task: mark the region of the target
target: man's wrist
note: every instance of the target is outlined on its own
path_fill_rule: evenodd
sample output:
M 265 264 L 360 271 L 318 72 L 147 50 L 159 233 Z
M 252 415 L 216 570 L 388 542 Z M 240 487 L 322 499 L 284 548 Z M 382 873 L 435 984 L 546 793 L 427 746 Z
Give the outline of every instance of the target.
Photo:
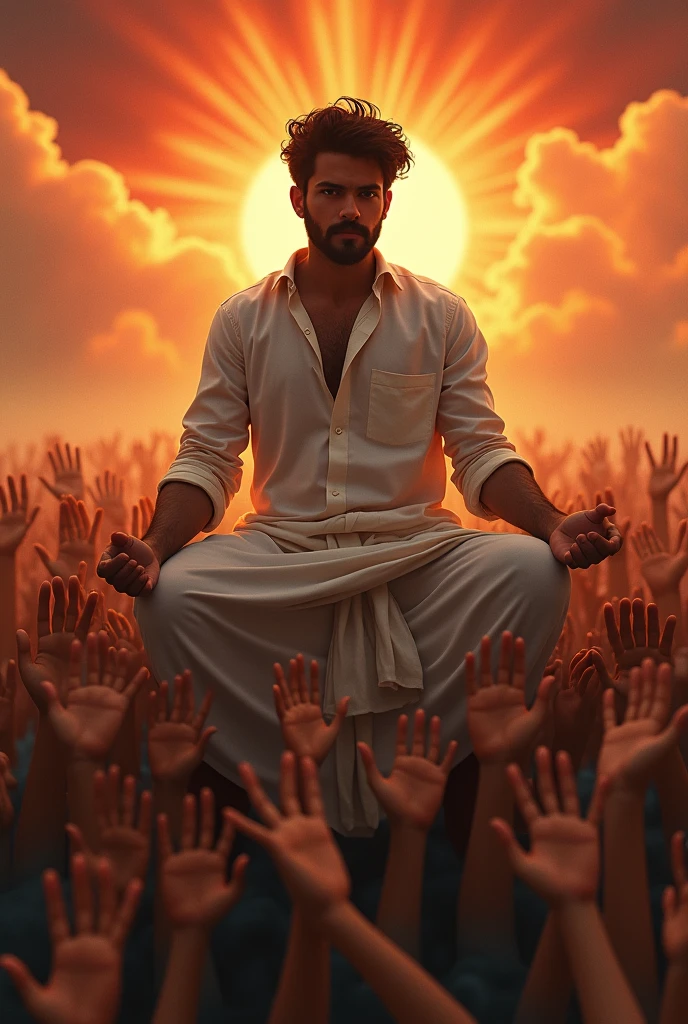
M 552 534 L 568 516 L 564 513 L 556 510 L 551 513 L 550 519 L 545 528 L 547 543 L 551 538 Z

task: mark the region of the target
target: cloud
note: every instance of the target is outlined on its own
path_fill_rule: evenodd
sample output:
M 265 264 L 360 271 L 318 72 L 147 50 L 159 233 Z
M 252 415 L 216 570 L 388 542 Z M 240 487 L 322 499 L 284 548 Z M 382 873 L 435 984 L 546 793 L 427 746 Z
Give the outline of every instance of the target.
M 206 333 L 217 305 L 243 285 L 243 274 L 228 247 L 193 237 L 180 237 L 169 213 L 131 199 L 124 178 L 112 166 L 92 160 L 66 163 L 56 142 L 58 127 L 54 119 L 31 109 L 25 92 L 0 69 L 0 337 L 3 354 L 2 405 L 11 433 L 37 437 L 42 431 L 84 432 L 84 423 L 92 423 L 91 437 L 110 428 L 141 435 L 153 426 L 180 429 L 181 416 L 195 392 Z M 137 421 L 122 422 L 125 413 Z
M 664 89 L 643 102 L 630 103 L 619 120 L 620 137 L 610 149 L 599 149 L 561 126 L 529 139 L 514 198 L 529 214 L 503 260 L 490 267 L 486 282 L 491 295 L 475 309 L 492 349 L 490 369 L 501 413 L 506 404 L 509 419 L 531 417 L 533 422 L 566 421 L 575 424 L 583 413 L 588 423 L 651 421 L 652 429 L 688 423 L 684 389 L 688 369 L 688 98 Z

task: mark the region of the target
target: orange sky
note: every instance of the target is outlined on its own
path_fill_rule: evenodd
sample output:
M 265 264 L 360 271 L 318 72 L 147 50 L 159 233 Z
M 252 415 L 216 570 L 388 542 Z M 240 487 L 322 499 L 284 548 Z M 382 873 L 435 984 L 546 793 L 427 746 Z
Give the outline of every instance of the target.
M 538 2 L 438 4 L 382 1 L 367 19 L 363 2 L 289 5 L 208 2 L 200 13 L 174 1 L 162 20 L 153 3 L 77 5 L 45 22 L 46 3 L 28 2 L 0 20 L 0 134 L 0 318 L 3 359 L 1 403 L 4 439 L 23 440 L 57 432 L 76 443 L 115 432 L 142 437 L 154 426 L 177 432 L 195 391 L 206 333 L 216 304 L 251 281 L 236 226 L 250 176 L 281 143 L 286 120 L 345 93 L 367 97 L 404 126 L 413 148 L 414 129 L 457 178 L 467 203 L 472 231 L 463 271 L 450 286 L 468 299 L 490 344 L 489 379 L 509 435 L 543 425 L 553 439 L 585 440 L 633 421 L 656 439 L 665 428 L 688 439 L 688 192 L 688 72 L 682 43 L 688 30 L 688 14 L 679 4 L 580 3 L 552 16 L 551 5 Z

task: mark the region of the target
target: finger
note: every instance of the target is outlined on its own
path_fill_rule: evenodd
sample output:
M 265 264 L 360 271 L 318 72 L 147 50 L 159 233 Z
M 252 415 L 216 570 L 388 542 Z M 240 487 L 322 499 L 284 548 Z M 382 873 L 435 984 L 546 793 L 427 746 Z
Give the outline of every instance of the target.
M 133 879 L 128 885 L 118 913 L 115 917 L 110 938 L 113 944 L 119 951 L 123 948 L 126 937 L 130 930 L 133 923 L 143 890 L 143 882 L 139 879 Z
M 201 790 L 200 799 L 201 808 L 200 806 L 199 848 L 208 850 L 212 849 L 214 842 L 215 820 L 215 805 L 214 794 L 210 788 L 206 787 Z
M 609 791 L 610 779 L 606 776 L 598 776 L 596 782 L 589 806 L 586 820 L 596 827 L 601 823 L 605 802 Z
M 645 659 L 643 663 L 643 671 L 648 673 L 650 679 L 655 679 L 654 691 L 652 698 L 652 704 L 649 715 L 659 728 L 663 729 L 668 721 L 671 713 L 672 687 L 672 670 L 670 665 L 666 664 L 656 666 L 651 659 Z
M 144 684 L 148 681 L 150 674 L 149 670 L 143 665 L 136 673 L 130 682 L 121 691 L 127 701 L 131 701 Z M 126 650 L 121 653 L 126 657 L 123 659 L 125 667 L 128 659 Z
M 402 714 L 398 717 L 397 724 L 395 758 L 408 755 L 407 740 L 408 715 Z
M 659 646 L 660 654 L 665 657 L 670 658 L 672 650 L 673 642 L 678 620 L 676 616 L 670 615 L 666 620 Z
M 234 826 L 238 830 L 251 839 L 270 851 L 272 850 L 272 834 L 271 830 L 260 825 L 253 820 L 245 816 L 235 809 L 229 807 L 225 809 L 224 813 Z
M 425 714 L 424 709 L 420 708 L 415 711 L 413 733 L 411 751 L 412 756 L 423 758 L 425 755 Z
M 265 825 L 272 829 L 282 820 L 279 812 L 266 795 L 251 765 L 247 762 L 239 762 L 238 769 L 252 805 Z
M 61 492 L 58 490 L 43 477 L 39 475 L 39 480 L 45 487 L 55 498 L 60 499 L 61 497 Z
M 170 716 L 170 722 L 180 723 L 182 720 L 182 712 L 183 692 L 185 684 L 185 677 L 181 674 L 177 674 L 174 679 L 173 701 Z
M 65 824 L 65 829 L 70 838 L 70 849 L 71 855 L 78 853 L 85 853 L 86 847 L 82 832 L 77 826 L 71 823 Z
M 452 740 L 448 745 L 446 753 L 441 765 L 443 773 L 447 776 L 452 768 L 458 748 L 458 741 Z
M 631 627 L 631 602 L 627 597 L 623 597 L 619 605 L 619 632 L 623 649 L 621 650 L 632 650 L 635 644 Z
M 170 834 L 168 815 L 162 813 L 157 815 L 157 827 L 158 851 L 161 862 L 163 863 L 171 856 L 173 852 Z
M 512 683 L 515 688 L 525 693 L 526 665 L 526 647 L 524 637 L 516 637 L 513 642 L 513 678 Z
M 150 790 L 146 790 L 141 793 L 139 804 L 138 831 L 145 839 L 150 839 L 152 828 L 152 810 L 153 806 L 152 793 Z
M 59 577 L 54 577 L 52 581 L 52 591 L 54 600 L 53 604 L 52 625 L 52 632 L 56 633 L 64 631 L 66 605 L 65 596 L 65 589 L 63 580 Z
M 222 858 L 224 863 L 226 863 L 232 848 L 235 832 L 235 828 L 230 816 L 227 813 L 228 808 L 224 808 L 222 814 L 223 821 L 221 830 L 216 847 L 216 850 Z
M 526 863 L 526 857 L 520 845 L 516 839 L 512 828 L 503 819 L 497 818 L 490 819 L 490 826 L 493 830 L 499 841 L 505 850 L 515 874 L 520 874 Z
M 284 699 L 279 685 L 274 684 L 272 688 L 276 713 L 279 720 L 281 723 L 283 721 L 285 712 Z
M 636 721 L 640 716 L 642 689 L 642 674 L 639 667 L 634 667 L 630 673 L 626 712 L 624 722 Z
M 650 717 L 657 682 L 654 662 L 650 659 L 644 659 L 641 667 L 639 670 L 641 678 L 641 692 L 640 705 L 638 713 L 638 719 L 645 719 Z
M 605 734 L 616 726 L 615 693 L 613 689 L 606 689 L 603 695 L 602 713 L 604 730 Z
M 659 649 L 660 633 L 659 614 L 657 606 L 654 602 L 647 605 L 647 646 L 650 648 Z
M 550 750 L 545 747 L 539 747 L 536 753 L 537 777 L 537 788 L 543 808 L 547 814 L 556 814 L 559 810 L 559 805 L 557 797 L 552 766 L 552 759 Z
M 122 787 L 122 817 L 121 822 L 123 827 L 130 829 L 134 829 L 135 817 L 136 789 L 136 778 L 132 775 L 128 775 L 124 780 Z
M 480 686 L 484 688 L 492 685 L 491 658 L 491 640 L 489 636 L 484 636 L 481 641 L 480 650 Z
M 466 687 L 468 695 L 471 696 L 475 695 L 477 691 L 476 683 L 475 664 L 475 655 L 471 652 L 467 652 L 465 656 L 465 673 Z
M 635 599 L 632 603 L 632 629 L 635 646 L 644 648 L 647 644 L 647 635 L 645 613 L 645 605 L 643 601 L 639 599 Z
M 306 678 L 305 665 L 303 654 L 299 653 L 296 660 L 297 668 L 297 675 L 299 694 L 302 703 L 310 703 L 311 698 L 309 692 Z
M 437 763 L 439 759 L 441 736 L 441 722 L 439 716 L 433 716 L 430 721 L 429 732 L 429 740 L 427 758 L 431 763 Z
M 209 688 L 205 693 L 198 712 L 192 722 L 192 725 L 197 735 L 203 727 L 210 710 L 214 697 L 214 692 Z
M 96 509 L 90 531 L 87 538 L 90 545 L 95 545 L 97 536 L 98 536 L 102 519 L 104 514 L 103 509 L 99 507 Z
M 686 871 L 685 846 L 685 832 L 678 831 L 673 834 L 671 841 L 671 862 L 674 882 L 677 892 L 680 892 L 687 880 Z
M 319 686 L 319 668 L 317 659 L 312 659 L 310 665 L 311 697 L 311 702 L 317 706 L 321 706 L 321 698 Z
M 194 848 L 196 836 L 196 799 L 194 795 L 187 793 L 184 797 L 182 805 L 181 846 L 181 850 L 189 850 Z
M 386 780 L 379 770 L 375 761 L 373 752 L 368 745 L 359 740 L 356 745 L 358 751 L 361 757 L 368 782 L 375 796 L 380 800 L 381 796 L 385 793 L 385 788 Z
M 293 707 L 290 691 L 286 681 L 282 667 L 280 663 L 273 663 L 273 669 L 276 680 L 276 683 L 279 687 L 281 695 L 283 707 L 286 709 Z
M 100 935 L 108 936 L 111 931 L 117 908 L 117 899 L 112 866 L 106 857 L 101 857 L 98 862 L 96 874 L 98 889 L 98 918 L 97 931 Z
M 75 930 L 77 934 L 86 934 L 93 931 L 93 914 L 94 910 L 91 884 L 85 858 L 82 854 L 77 854 L 71 858 L 72 900 L 74 909 Z
M 650 463 L 651 469 L 655 469 L 656 464 L 651 447 L 649 442 L 645 441 L 645 447 L 648 458 Z
M 82 609 L 74 632 L 76 637 L 81 643 L 85 643 L 98 603 L 99 595 L 97 591 L 91 591 L 88 595 Z
M 298 789 L 296 757 L 293 751 L 284 751 L 281 758 L 279 787 L 280 799 L 280 805 L 285 816 L 290 817 L 301 814 L 302 810 L 298 795 Z
M 524 820 L 530 829 L 533 822 L 539 818 L 541 814 L 539 809 L 520 769 L 517 764 L 511 764 L 506 767 L 507 778 L 513 790 L 515 799 Z
M 298 680 L 298 669 L 296 659 L 290 659 L 289 664 L 290 668 L 289 677 L 289 684 L 292 703 L 294 705 L 301 703 L 301 699 L 299 691 Z
M 510 685 L 511 681 L 511 673 L 513 649 L 513 634 L 508 631 L 504 631 L 501 638 L 500 653 L 497 674 L 497 685 Z
M 613 605 L 607 601 L 603 608 L 604 621 L 609 642 L 617 661 L 623 656 L 624 648 L 616 621 Z
M 157 722 L 160 723 L 167 721 L 169 702 L 169 684 L 167 680 L 162 680 L 157 695 Z
M 561 750 L 556 753 L 556 768 L 563 813 L 580 818 L 580 807 L 577 788 L 570 755 L 567 751 Z

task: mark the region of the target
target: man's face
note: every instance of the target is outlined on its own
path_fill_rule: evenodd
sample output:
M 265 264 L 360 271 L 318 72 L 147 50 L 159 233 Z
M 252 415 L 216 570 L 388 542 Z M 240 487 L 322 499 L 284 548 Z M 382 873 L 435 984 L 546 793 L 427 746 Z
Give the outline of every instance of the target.
M 302 212 L 308 238 L 327 258 L 340 265 L 353 265 L 364 259 L 376 244 L 391 201 L 391 190 L 384 197 L 382 172 L 376 161 L 335 153 L 318 153 L 313 176 L 309 180 L 306 200 L 298 203 L 301 191 L 294 188 L 295 209 Z

